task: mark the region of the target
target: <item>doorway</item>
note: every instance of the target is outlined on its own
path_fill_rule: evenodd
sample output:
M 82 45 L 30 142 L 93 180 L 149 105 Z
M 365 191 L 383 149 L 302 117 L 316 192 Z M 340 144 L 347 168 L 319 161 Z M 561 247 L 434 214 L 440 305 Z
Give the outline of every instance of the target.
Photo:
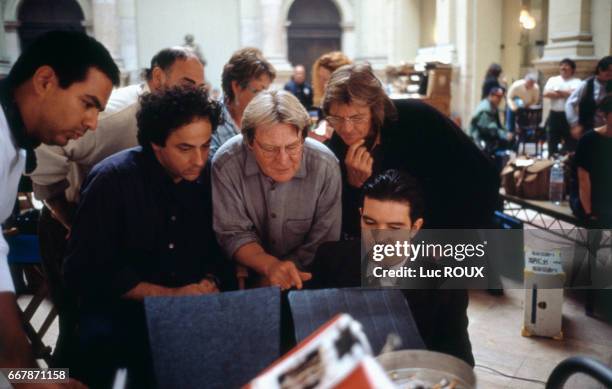
M 80 5 L 74 0 L 23 0 L 19 7 L 18 14 L 19 25 L 18 30 L 19 39 L 22 51 L 30 45 L 38 36 L 50 31 L 55 30 L 73 31 L 86 32 L 83 25 L 84 15 Z
M 340 14 L 335 4 L 330 0 L 295 0 L 289 9 L 288 16 L 289 25 L 288 30 L 288 59 L 293 66 L 300 64 L 305 65 L 308 81 L 310 83 L 312 66 L 318 57 L 327 52 L 341 50 L 341 40 L 342 30 L 340 24 Z

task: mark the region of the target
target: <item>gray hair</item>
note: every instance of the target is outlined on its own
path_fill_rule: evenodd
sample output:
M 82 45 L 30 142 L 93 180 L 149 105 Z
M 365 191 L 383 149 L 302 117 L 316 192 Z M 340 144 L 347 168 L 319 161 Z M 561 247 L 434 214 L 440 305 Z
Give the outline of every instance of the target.
M 289 92 L 282 90 L 278 91 L 263 91 L 256 95 L 247 106 L 243 114 L 242 123 L 242 132 L 245 142 L 252 144 L 255 134 L 255 129 L 260 126 L 264 126 L 282 123 L 292 125 L 304 140 L 308 133 L 310 121 L 308 113 L 296 97 Z

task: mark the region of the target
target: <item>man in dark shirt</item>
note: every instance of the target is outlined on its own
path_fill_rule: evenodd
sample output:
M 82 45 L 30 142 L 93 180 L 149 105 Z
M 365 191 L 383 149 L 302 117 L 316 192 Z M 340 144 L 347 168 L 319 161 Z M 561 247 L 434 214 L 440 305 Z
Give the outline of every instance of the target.
M 306 109 L 310 109 L 313 104 L 313 95 L 311 86 L 306 82 L 306 73 L 305 69 L 303 65 L 295 65 L 294 72 L 292 78 L 285 84 L 284 89 L 290 92 L 297 97 L 300 102 Z
M 64 268 L 66 284 L 80 297 L 80 349 L 85 366 L 81 367 L 80 377 L 92 387 L 108 387 L 116 368 L 126 366 L 132 383 L 139 387 L 151 387 L 151 369 L 142 299 L 153 296 L 181 296 L 213 293 L 224 287 L 218 280 L 226 278 L 212 231 L 212 211 L 209 173 L 205 169 L 212 134 L 218 123 L 219 108 L 201 88 L 176 88 L 141 96 L 141 108 L 137 115 L 139 147 L 122 151 L 96 165 L 83 185 L 80 203 L 74 223 Z
M 578 171 L 579 197 L 586 218 L 590 219 L 592 225 L 602 228 L 612 228 L 612 95 L 607 95 L 599 106 L 599 110 L 606 117 L 606 124 L 587 133 L 579 141 L 576 153 L 576 163 Z
M 376 241 L 388 239 L 398 233 L 411 235 L 420 230 L 424 223 L 425 208 L 421 186 L 415 178 L 398 170 L 388 170 L 369 179 L 363 186 L 363 197 L 360 209 L 363 237 L 370 242 L 376 234 Z M 421 336 L 428 349 L 453 355 L 473 366 L 474 362 L 468 331 L 468 319 L 467 315 L 468 295 L 466 290 L 424 289 L 437 287 L 435 278 L 431 284 L 420 284 L 419 288 L 401 290 L 409 305 Z M 318 249 L 313 265 L 312 280 L 306 287 L 319 288 L 360 287 L 362 278 L 361 271 L 366 267 L 361 262 L 362 245 L 370 248 L 370 244 L 355 239 L 349 240 L 323 243 Z M 407 259 L 388 257 L 380 264 L 390 269 L 397 269 L 405 264 Z M 383 277 L 377 280 L 378 286 L 398 286 L 388 283 Z M 383 237 L 382 231 L 386 231 Z

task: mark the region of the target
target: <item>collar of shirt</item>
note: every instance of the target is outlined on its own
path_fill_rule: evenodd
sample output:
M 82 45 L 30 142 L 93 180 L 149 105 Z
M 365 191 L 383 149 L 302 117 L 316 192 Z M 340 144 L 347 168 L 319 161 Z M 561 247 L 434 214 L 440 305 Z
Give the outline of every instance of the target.
M 238 128 L 238 127 L 234 121 L 227 107 L 227 103 L 223 103 L 222 106 L 222 119 L 224 124 L 225 124 L 233 130 L 235 134 L 240 134 L 241 132 L 240 128 Z
M 253 151 L 244 143 L 242 145 L 244 151 L 246 155 L 244 169 L 245 174 L 248 176 L 254 175 L 260 173 L 263 175 L 255 158 Z M 308 172 L 305 160 L 306 158 L 307 149 L 306 144 L 304 144 L 302 153 L 302 157 L 300 162 L 300 166 L 294 178 L 299 178 L 301 179 L 306 177 Z
M 36 159 L 34 149 L 40 145 L 40 142 L 28 137 L 25 128 L 21 114 L 15 101 L 13 95 L 14 89 L 11 85 L 9 78 L 0 81 L 0 103 L 4 112 L 11 132 L 18 147 L 26 150 L 26 173 L 32 172 L 36 167 Z

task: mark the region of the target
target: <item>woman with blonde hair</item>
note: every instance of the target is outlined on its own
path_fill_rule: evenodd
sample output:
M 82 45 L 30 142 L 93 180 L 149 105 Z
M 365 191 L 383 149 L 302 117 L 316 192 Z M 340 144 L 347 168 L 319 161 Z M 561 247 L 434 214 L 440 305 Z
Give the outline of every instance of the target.
M 340 67 L 344 65 L 351 64 L 352 62 L 346 55 L 339 51 L 335 51 L 324 54 L 317 59 L 313 65 L 312 72 L 313 101 L 315 106 L 319 106 L 325 91 L 325 87 L 333 72 Z
M 315 120 L 317 127 L 310 132 L 309 136 L 321 142 L 325 142 L 329 140 L 333 133 L 333 129 L 325 120 L 321 120 L 322 114 L 320 107 L 327 83 L 334 71 L 342 66 L 353 63 L 350 59 L 340 51 L 335 51 L 324 54 L 317 59 L 313 65 L 312 72 L 313 105 L 313 109 L 318 110 L 318 114 Z

